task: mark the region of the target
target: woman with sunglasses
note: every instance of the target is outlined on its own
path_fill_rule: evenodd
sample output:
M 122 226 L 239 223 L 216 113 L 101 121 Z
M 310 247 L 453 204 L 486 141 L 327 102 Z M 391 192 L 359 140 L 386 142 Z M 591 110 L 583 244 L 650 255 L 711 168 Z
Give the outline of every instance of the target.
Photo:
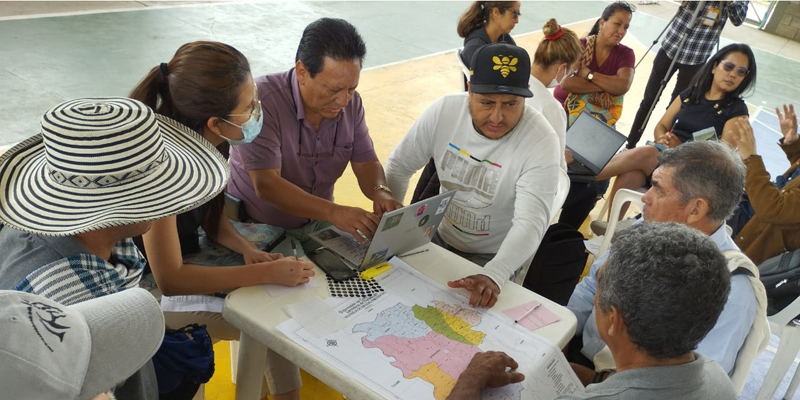
M 649 183 L 649 178 L 656 166 L 658 152 L 667 147 L 675 147 L 683 143 L 697 139 L 714 138 L 734 146 L 734 142 L 726 133 L 734 129 L 736 119 L 749 117 L 748 110 L 742 98 L 742 94 L 754 87 L 757 73 L 754 55 L 750 47 L 745 44 L 738 43 L 725 46 L 709 59 L 693 78 L 688 89 L 684 90 L 671 104 L 656 126 L 654 134 L 655 144 L 634 148 L 615 155 L 602 171 L 598 174 L 597 179 L 607 179 L 617 175 L 608 201 L 613 201 L 613 196 L 619 188 L 637 189 Z M 593 223 L 593 229 L 598 226 L 601 231 L 603 224 Z
M 475 1 L 470 7 L 459 19 L 457 30 L 459 37 L 464 38 L 464 45 L 461 55 L 462 62 L 469 68 L 473 54 L 478 48 L 486 44 L 504 42 L 509 44 L 516 45 L 510 33 L 519 21 L 520 11 L 520 1 Z
M 189 212 L 156 221 L 138 244 L 147 257 L 150 270 L 158 288 L 151 290 L 156 296 L 171 295 L 209 294 L 245 286 L 270 283 L 291 286 L 309 282 L 314 273 L 312 263 L 262 251 L 238 232 L 223 211 L 225 193 Z M 232 46 L 216 42 L 192 42 L 181 46 L 171 60 L 153 68 L 131 93 L 130 97 L 145 103 L 158 113 L 176 120 L 196 131 L 221 151 L 227 158 L 229 146 L 251 142 L 260 132 L 262 123 L 261 108 L 247 59 Z M 269 351 L 267 380 L 274 399 L 298 399 L 300 383 L 299 368 L 275 353 Z M 198 233 L 199 226 L 203 228 L 210 239 L 242 255 L 246 265 L 225 267 L 218 267 L 184 264 L 182 256 L 200 251 Z M 201 312 L 164 312 L 167 328 L 176 329 L 192 323 L 206 324 L 209 334 L 216 340 L 239 340 L 240 331 L 222 319 L 221 313 Z

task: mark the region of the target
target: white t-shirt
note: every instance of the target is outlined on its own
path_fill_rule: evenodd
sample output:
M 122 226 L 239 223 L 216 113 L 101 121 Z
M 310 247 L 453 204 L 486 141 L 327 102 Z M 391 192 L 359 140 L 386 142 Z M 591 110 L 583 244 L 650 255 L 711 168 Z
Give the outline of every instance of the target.
M 529 83 L 529 88 L 533 93 L 533 97 L 526 99 L 526 104 L 531 106 L 542 114 L 554 130 L 558 137 L 562 157 L 560 164 L 562 170 L 566 173 L 567 169 L 566 161 L 564 155 L 567 126 L 567 115 L 562 105 L 545 86 L 536 78 L 531 76 Z
M 448 244 L 462 251 L 474 253 L 498 253 L 486 266 L 484 273 L 500 286 L 535 253 L 549 224 L 550 208 L 555 196 L 559 171 L 560 148 L 558 137 L 540 112 L 527 105 L 519 122 L 509 133 L 497 140 L 489 139 L 475 130 L 468 106 L 468 92 L 443 96 L 424 111 L 389 157 L 386 166 L 386 178 L 396 200 L 403 201 L 412 175 L 434 157 L 442 192 L 454 189 L 458 190 L 439 229 L 439 233 Z

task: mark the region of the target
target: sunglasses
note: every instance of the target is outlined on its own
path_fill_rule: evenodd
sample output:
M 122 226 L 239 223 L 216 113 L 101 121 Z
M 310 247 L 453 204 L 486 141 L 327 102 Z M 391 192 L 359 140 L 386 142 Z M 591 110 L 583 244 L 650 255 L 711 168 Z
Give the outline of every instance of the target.
M 521 16 L 521 12 L 516 10 L 507 10 L 510 11 L 512 13 L 514 18 L 517 19 Z
M 748 75 L 749 74 L 749 70 L 748 69 L 744 67 L 738 67 L 737 69 L 735 64 L 731 62 L 722 62 L 721 65 L 724 70 L 724 71 L 729 72 L 733 71 L 736 67 L 736 72 L 739 77 L 744 77 Z

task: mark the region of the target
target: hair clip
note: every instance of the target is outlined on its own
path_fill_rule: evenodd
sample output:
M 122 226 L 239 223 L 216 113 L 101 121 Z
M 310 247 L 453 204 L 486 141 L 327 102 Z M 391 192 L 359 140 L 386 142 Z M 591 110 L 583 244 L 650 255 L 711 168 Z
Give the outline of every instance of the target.
M 553 40 L 557 39 L 563 35 L 564 34 L 563 30 L 560 25 L 558 25 L 558 29 L 554 34 L 550 35 L 545 35 L 545 39 L 548 40 Z

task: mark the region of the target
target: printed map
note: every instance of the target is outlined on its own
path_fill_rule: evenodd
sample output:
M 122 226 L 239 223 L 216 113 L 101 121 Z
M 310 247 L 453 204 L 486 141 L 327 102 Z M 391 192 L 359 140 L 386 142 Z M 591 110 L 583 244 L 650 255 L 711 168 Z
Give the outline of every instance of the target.
M 485 391 L 483 398 L 499 400 L 552 399 L 559 394 L 576 392 L 583 389 L 558 349 L 544 339 L 511 323 L 493 312 L 470 308 L 464 299 L 394 258 L 392 271 L 381 278 L 381 284 L 386 290 L 385 294 L 367 299 L 328 299 L 329 304 L 351 323 L 352 327 L 318 338 L 312 336 L 292 319 L 282 324 L 277 328 L 301 345 L 340 368 L 384 397 L 394 399 L 445 399 L 475 353 L 490 350 L 505 351 L 517 361 L 526 378 L 522 383 Z

